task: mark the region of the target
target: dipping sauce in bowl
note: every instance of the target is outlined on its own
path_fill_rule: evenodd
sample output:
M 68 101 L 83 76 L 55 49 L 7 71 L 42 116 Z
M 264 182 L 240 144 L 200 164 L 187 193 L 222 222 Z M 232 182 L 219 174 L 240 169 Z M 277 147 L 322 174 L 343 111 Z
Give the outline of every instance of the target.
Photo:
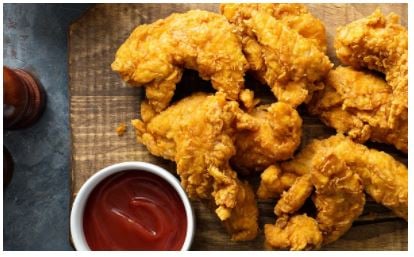
M 89 246 L 93 250 L 180 250 L 184 242 L 187 228 L 186 213 L 181 199 L 173 187 L 159 176 L 144 171 L 132 170 L 114 174 L 102 181 L 91 193 L 85 207 L 83 222 L 85 236 Z
M 71 235 L 74 247 L 78 250 L 189 250 L 194 234 L 194 214 L 189 200 L 179 182 L 172 174 L 158 166 L 143 162 L 126 162 L 109 166 L 101 170 L 88 179 L 81 188 L 75 198 L 73 203 L 70 220 Z

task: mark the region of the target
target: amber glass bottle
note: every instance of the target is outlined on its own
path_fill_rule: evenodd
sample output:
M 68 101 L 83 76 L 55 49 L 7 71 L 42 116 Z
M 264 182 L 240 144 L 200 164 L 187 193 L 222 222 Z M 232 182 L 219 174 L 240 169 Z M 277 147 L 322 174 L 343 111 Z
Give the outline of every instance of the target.
M 42 113 L 45 105 L 45 95 L 42 88 L 35 78 L 25 71 L 20 69 L 11 69 L 4 66 L 3 69 L 3 86 L 4 98 L 3 111 L 4 129 L 20 129 L 28 127 L 38 120 Z
M 13 174 L 14 164 L 12 157 L 8 150 L 4 145 L 3 148 L 3 187 L 5 188 L 9 184 Z

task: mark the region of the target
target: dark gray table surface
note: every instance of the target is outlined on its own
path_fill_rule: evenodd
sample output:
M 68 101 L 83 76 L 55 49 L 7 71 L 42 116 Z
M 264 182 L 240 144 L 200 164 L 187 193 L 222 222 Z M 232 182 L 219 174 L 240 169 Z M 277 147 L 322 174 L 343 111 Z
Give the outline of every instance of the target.
M 24 130 L 14 131 L 3 131 L 4 145 L 8 148 L 14 159 L 15 167 L 12 181 L 4 191 L 3 200 L 3 250 L 72 250 L 69 240 L 70 160 L 70 144 L 68 90 L 67 34 L 70 23 L 80 16 L 91 4 L 3 4 L 3 59 L 4 65 L 15 68 L 22 68 L 28 70 L 38 78 L 45 89 L 47 94 L 47 103 L 45 111 L 40 120 L 33 126 Z

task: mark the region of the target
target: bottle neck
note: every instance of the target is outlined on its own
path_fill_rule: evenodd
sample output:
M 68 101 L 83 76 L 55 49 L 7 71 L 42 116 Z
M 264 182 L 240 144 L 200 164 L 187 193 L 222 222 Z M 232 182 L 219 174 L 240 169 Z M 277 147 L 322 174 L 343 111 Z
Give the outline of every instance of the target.
M 19 129 L 28 127 L 38 120 L 44 108 L 45 97 L 42 89 L 38 82 L 28 73 L 19 69 L 14 69 L 14 70 L 4 67 L 4 81 L 3 85 L 4 93 L 4 109 L 3 116 L 5 129 Z

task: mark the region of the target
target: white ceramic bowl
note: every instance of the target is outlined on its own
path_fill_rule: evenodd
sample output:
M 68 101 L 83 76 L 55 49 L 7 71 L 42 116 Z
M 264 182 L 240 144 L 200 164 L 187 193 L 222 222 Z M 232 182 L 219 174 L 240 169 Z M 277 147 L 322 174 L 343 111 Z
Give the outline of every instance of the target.
M 76 250 L 81 250 L 86 251 L 90 250 L 84 235 L 83 224 L 84 209 L 90 194 L 99 183 L 107 177 L 118 172 L 129 170 L 143 170 L 156 175 L 162 178 L 172 186 L 178 193 L 184 205 L 187 218 L 187 228 L 185 240 L 181 249 L 184 251 L 189 250 L 193 239 L 195 228 L 193 211 L 189 199 L 178 181 L 171 173 L 160 167 L 149 163 L 141 162 L 123 162 L 125 163 L 120 163 L 109 166 L 99 171 L 88 179 L 81 188 L 74 200 L 70 218 L 70 229 L 73 243 Z

